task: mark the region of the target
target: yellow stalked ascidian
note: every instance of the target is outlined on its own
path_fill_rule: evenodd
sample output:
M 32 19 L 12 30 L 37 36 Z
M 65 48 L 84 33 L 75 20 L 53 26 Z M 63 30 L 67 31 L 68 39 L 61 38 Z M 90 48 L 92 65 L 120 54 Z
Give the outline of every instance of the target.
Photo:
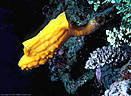
M 65 15 L 65 12 L 61 13 L 56 19 L 51 20 L 47 26 L 44 26 L 46 27 L 39 32 L 41 33 L 39 33 L 34 37 L 24 42 L 23 41 L 24 49 L 24 55 L 20 60 L 18 64 L 20 66 L 22 70 L 25 69 L 33 69 L 31 68 L 36 67 L 42 64 L 45 64 L 48 59 L 53 57 L 53 54 L 66 42 L 71 35 L 70 35 L 68 30 L 69 28 L 68 24 L 69 25 Z
M 66 18 L 65 12 L 62 12 L 57 18 L 50 21 L 49 24 L 34 37 L 24 42 L 23 41 L 24 49 L 24 55 L 20 60 L 18 65 L 20 66 L 22 70 L 27 69 L 32 69 L 34 67 L 38 67 L 38 66 L 46 63 L 48 59 L 52 58 L 54 54 L 55 53 L 56 53 L 59 48 L 72 36 L 77 36 L 88 35 L 94 31 L 94 30 L 98 28 L 99 24 L 97 23 L 95 19 L 89 20 L 89 22 L 84 26 L 76 27 L 78 26 L 73 26 L 70 21 L 69 22 Z

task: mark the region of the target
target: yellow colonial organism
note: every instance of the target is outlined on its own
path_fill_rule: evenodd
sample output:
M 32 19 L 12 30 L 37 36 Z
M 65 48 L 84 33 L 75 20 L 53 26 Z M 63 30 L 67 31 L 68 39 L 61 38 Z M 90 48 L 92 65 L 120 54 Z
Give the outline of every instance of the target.
M 48 59 L 52 58 L 53 56 L 62 45 L 72 36 L 76 36 L 87 35 L 93 32 L 96 28 L 98 24 L 95 19 L 90 20 L 85 26 L 77 27 L 72 25 L 69 20 L 67 20 L 65 13 L 66 12 L 62 12 L 57 18 L 50 21 L 48 25 L 46 25 L 44 29 L 43 29 L 34 37 L 24 42 L 23 41 L 24 49 L 24 54 L 20 60 L 18 65 L 20 66 L 22 70 L 25 69 L 31 69 L 38 66 L 46 63 Z

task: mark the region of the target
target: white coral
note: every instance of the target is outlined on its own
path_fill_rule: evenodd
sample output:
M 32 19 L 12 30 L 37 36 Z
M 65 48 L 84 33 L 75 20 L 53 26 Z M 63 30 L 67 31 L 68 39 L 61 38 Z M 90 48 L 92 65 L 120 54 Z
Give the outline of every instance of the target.
M 123 80 L 125 81 L 115 82 L 112 84 L 111 83 L 110 89 L 106 90 L 104 94 L 104 95 L 101 96 L 129 96 L 129 94 L 127 92 L 129 88 L 129 80 Z

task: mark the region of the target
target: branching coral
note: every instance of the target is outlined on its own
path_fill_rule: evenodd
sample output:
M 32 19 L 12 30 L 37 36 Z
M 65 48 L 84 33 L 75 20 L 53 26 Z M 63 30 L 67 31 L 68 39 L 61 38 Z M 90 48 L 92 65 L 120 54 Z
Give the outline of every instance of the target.
M 102 49 L 98 48 L 94 51 L 92 52 L 94 53 L 90 53 L 91 56 L 86 63 L 86 64 L 85 68 L 88 69 L 95 69 L 100 68 L 101 70 L 101 75 L 102 73 L 101 78 L 103 80 L 101 80 L 103 83 L 105 87 L 105 88 L 109 88 L 110 84 L 111 84 L 118 79 L 121 68 L 123 66 L 130 60 L 131 48 L 131 47 L 127 46 L 127 47 L 124 46 L 120 48 L 116 48 L 112 46 L 105 47 L 104 45 L 104 47 L 100 48 Z
M 107 30 L 106 31 L 107 37 L 108 35 L 107 41 L 111 43 L 109 44 L 115 47 L 118 47 L 122 45 L 127 44 L 130 46 L 131 46 L 131 44 L 129 38 L 126 38 L 128 34 L 124 34 L 127 33 L 129 33 L 129 29 L 127 29 L 120 27 L 121 30 L 119 31 L 115 28 L 113 28 L 113 31 Z
M 100 50 L 100 48 L 98 48 L 94 51 L 91 53 L 90 52 L 91 57 L 89 57 L 88 62 L 87 60 L 85 68 L 88 69 L 95 69 L 101 67 L 102 67 L 107 64 L 110 65 L 108 64 L 113 64 L 113 66 L 116 66 L 117 63 L 117 66 L 119 62 L 120 63 L 126 60 L 129 60 L 131 51 L 131 47 L 129 46 L 126 47 L 124 46 L 120 48 L 116 48 L 112 46 L 108 46 L 107 48 L 107 46 L 103 46 Z

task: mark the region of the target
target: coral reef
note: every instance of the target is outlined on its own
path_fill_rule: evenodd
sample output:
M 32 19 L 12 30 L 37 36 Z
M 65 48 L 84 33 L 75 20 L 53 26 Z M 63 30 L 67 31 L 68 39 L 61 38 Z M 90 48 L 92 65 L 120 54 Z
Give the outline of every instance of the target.
M 77 43 L 78 41 L 79 43 L 80 37 L 76 42 L 73 38 L 77 38 L 79 37 L 74 37 L 71 39 L 73 40 L 69 40 L 63 45 L 70 45 L 61 47 L 63 55 L 58 56 L 58 55 L 53 58 L 52 61 L 53 69 L 57 69 L 52 72 L 53 76 L 57 76 L 56 80 L 60 79 L 64 84 L 66 91 L 71 94 L 77 93 L 78 88 L 84 86 L 82 85 L 86 84 L 89 79 L 97 78 L 97 79 L 101 86 L 105 87 L 102 90 L 103 91 L 110 88 L 111 84 L 115 82 L 122 82 L 119 80 L 130 80 L 130 67 L 129 63 L 131 51 L 130 42 L 130 36 L 129 19 L 130 15 L 128 13 L 130 13 L 128 8 L 125 7 L 129 6 L 129 2 L 126 0 L 119 0 L 121 1 L 113 0 L 101 0 L 103 1 L 95 0 L 91 0 L 85 1 L 87 0 L 81 0 L 82 4 L 78 1 L 76 1 L 66 0 L 67 5 L 68 4 L 66 12 L 66 15 L 69 21 L 70 19 L 72 24 L 76 26 L 80 26 L 86 24 L 90 19 L 91 18 L 97 18 L 97 16 L 101 15 L 102 17 L 104 22 L 110 22 L 111 24 L 107 26 L 104 26 L 105 34 L 106 36 L 107 34 L 107 42 L 109 42 L 105 47 L 105 45 L 100 47 L 96 46 L 92 52 L 87 46 L 85 46 L 86 41 L 86 38 L 88 42 L 88 37 L 83 36 L 84 40 L 80 43 L 82 46 L 77 45 Z M 86 66 L 84 67 L 88 70 L 81 69 L 85 66 L 80 67 L 79 73 L 82 72 L 83 74 L 78 75 L 74 78 L 72 68 L 78 64 L 80 64 L 81 60 L 83 60 L 82 63 L 84 62 L 85 57 L 86 58 L 87 58 Z M 78 52 L 82 53 L 80 50 L 86 50 L 85 53 L 80 56 L 78 56 Z M 117 22 L 116 25 L 110 25 L 113 23 L 111 19 L 117 20 L 114 22 Z M 101 96 L 102 95 L 101 90 L 100 92 L 97 96 Z M 89 60 L 86 56 L 90 53 L 90 55 Z M 124 11 L 120 11 L 120 7 L 124 10 Z M 118 86 L 117 86 L 119 90 L 122 87 Z M 99 36 L 95 35 L 94 38 L 98 37 Z M 57 65 L 62 66 L 56 68 Z M 90 73 L 91 71 L 93 74 L 92 76 Z M 113 13 L 112 15 L 111 11 L 112 9 Z M 76 45 L 74 45 L 70 42 L 72 42 Z M 81 59 L 78 57 L 84 58 L 84 59 Z M 107 14 L 103 16 L 102 16 L 103 14 Z M 86 9 L 85 7 L 84 5 L 86 5 Z M 115 10 L 112 8 L 116 8 Z M 123 14 L 123 12 L 127 13 Z M 79 50 L 75 50 L 78 48 Z M 114 95 L 113 93 L 110 94 Z M 86 10 L 89 9 L 91 10 Z M 89 72 L 88 74 L 86 73 Z M 96 77 L 95 75 L 96 72 Z
M 50 80 L 54 82 L 58 82 L 59 80 L 63 83 L 66 90 L 69 94 L 76 94 L 79 89 L 85 85 L 88 86 L 88 81 L 93 80 L 91 81 L 98 80 L 99 85 L 102 89 L 98 91 L 99 93 L 94 96 L 101 96 L 105 89 L 110 89 L 105 92 L 105 96 L 109 94 L 115 95 L 115 94 L 123 94 L 119 91 L 122 90 L 128 96 L 125 90 L 122 89 L 124 86 L 126 90 L 127 83 L 122 82 L 128 82 L 123 80 L 130 80 L 130 61 L 131 57 L 130 30 L 129 22 L 130 12 L 129 13 L 130 8 L 126 8 L 131 5 L 129 5 L 129 1 L 125 0 L 84 0 L 78 1 L 80 0 L 50 0 L 49 4 L 43 7 L 43 13 L 50 21 L 48 25 L 35 37 L 38 40 L 30 41 L 34 39 L 27 40 L 24 44 L 26 48 L 24 50 L 26 56 L 35 54 L 37 57 L 37 51 L 41 50 L 43 54 L 42 54 L 36 58 L 34 55 L 33 60 L 39 59 L 38 60 L 37 64 L 33 65 L 25 64 L 21 64 L 26 61 L 27 57 L 22 60 L 24 62 L 18 65 L 24 69 L 31 69 L 38 66 L 46 63 L 48 65 L 50 72 Z M 53 43 L 54 42 L 59 43 L 56 49 L 56 44 L 52 44 L 48 39 L 48 35 L 51 38 L 56 38 L 55 34 L 59 34 L 60 33 L 61 35 L 57 37 L 61 40 L 57 40 L 51 39 Z M 42 43 L 41 39 L 43 40 L 45 37 L 48 44 L 46 46 L 44 40 Z M 51 47 L 55 49 L 50 54 L 50 50 L 47 49 Z M 61 39 L 63 32 L 68 33 Z M 28 46 L 29 47 L 34 50 L 29 50 Z M 44 58 L 45 61 L 40 63 Z M 44 7 L 48 6 L 48 10 Z M 47 55 L 42 55 L 46 53 L 44 53 L 47 52 Z M 49 7 L 55 5 L 51 8 Z M 60 15 L 56 17 L 59 13 Z M 41 33 L 41 38 L 39 37 Z M 95 87 L 99 88 L 97 85 Z M 43 51 L 44 47 L 45 51 Z M 48 53 L 46 49 L 49 51 Z M 49 53 L 51 57 L 48 55 Z M 88 95 L 93 96 L 95 95 Z M 92 94 L 94 93 L 89 93 Z

